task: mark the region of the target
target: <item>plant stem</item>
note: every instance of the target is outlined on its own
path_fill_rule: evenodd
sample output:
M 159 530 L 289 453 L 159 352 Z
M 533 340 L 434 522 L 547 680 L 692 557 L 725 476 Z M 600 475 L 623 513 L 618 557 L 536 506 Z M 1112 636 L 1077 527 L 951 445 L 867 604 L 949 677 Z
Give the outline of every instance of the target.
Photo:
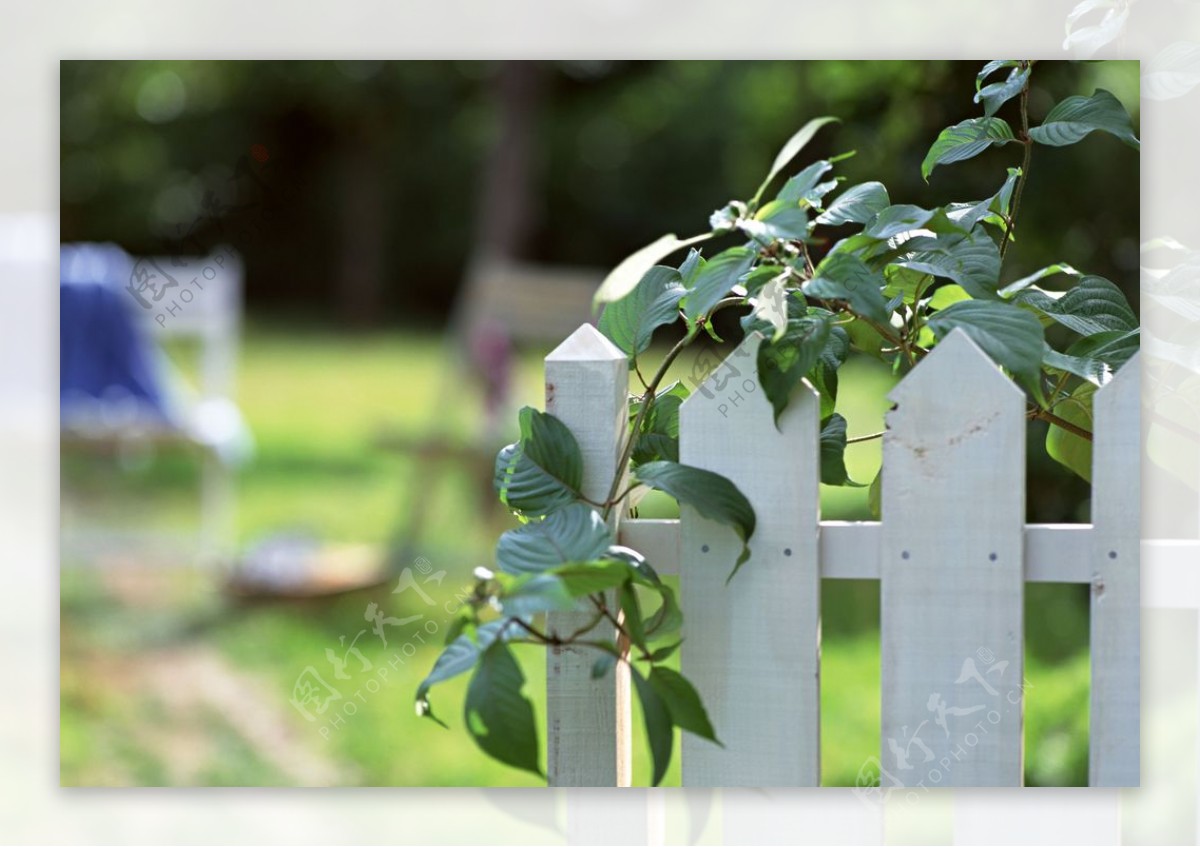
M 883 431 L 878 432 L 865 435 L 847 438 L 847 444 L 853 444 L 881 438 L 886 433 Z
M 1050 412 L 1034 407 L 1027 412 L 1027 417 L 1031 419 L 1037 419 L 1045 421 L 1057 426 L 1087 441 L 1091 442 L 1094 439 L 1092 433 Z
M 627 437 L 617 465 L 617 469 L 602 511 L 602 516 L 606 521 L 617 502 L 617 495 L 635 444 L 635 441 L 658 387 L 670 366 L 685 348 L 693 341 L 697 333 L 687 333 L 669 352 L 647 386 L 642 398 L 638 414 Z
M 1021 142 L 1024 147 L 1024 151 L 1021 175 L 1017 183 L 1011 211 L 1008 217 L 1000 250 L 1000 257 L 1002 263 L 1006 254 L 1019 210 L 1024 187 L 1027 180 L 1031 161 L 1031 154 L 1033 142 L 1029 135 L 1028 103 L 1029 81 L 1027 80 L 1019 99 L 1021 118 Z
M 602 511 L 602 517 L 607 521 L 613 508 L 622 499 L 617 496 L 638 435 L 655 394 L 670 367 L 686 347 L 690 345 L 700 333 L 688 332 L 667 354 L 642 395 L 640 408 L 626 440 L 618 463 L 616 472 Z M 708 320 L 721 309 L 744 302 L 742 297 L 728 297 L 718 302 L 702 320 Z

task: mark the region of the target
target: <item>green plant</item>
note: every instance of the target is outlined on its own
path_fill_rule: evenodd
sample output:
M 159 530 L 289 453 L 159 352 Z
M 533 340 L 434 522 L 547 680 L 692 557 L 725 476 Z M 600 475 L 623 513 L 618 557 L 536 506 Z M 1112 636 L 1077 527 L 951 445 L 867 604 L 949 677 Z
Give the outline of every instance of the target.
M 975 100 L 985 113 L 943 129 L 920 166 L 926 180 L 935 168 L 973 157 L 993 146 L 1017 145 L 1023 155 L 990 197 L 928 209 L 892 202 L 884 185 L 872 181 L 848 188 L 826 203 L 841 181 L 830 175 L 841 156 L 814 162 L 791 176 L 771 198 L 767 190 L 830 117 L 810 121 L 784 145 L 757 191 L 712 213 L 708 231 L 683 240 L 669 234 L 628 257 L 609 274 L 596 297 L 605 307 L 598 326 L 625 353 L 645 390 L 630 403 L 630 430 L 606 500 L 587 502 L 580 492 L 583 459 L 570 431 L 552 416 L 527 408 L 520 413 L 521 439 L 499 452 L 494 480 L 501 499 L 524 523 L 498 541 L 496 570 L 478 569 L 474 594 L 460 612 L 443 654 L 417 692 L 418 713 L 434 718 L 426 695 L 436 682 L 475 669 L 466 699 L 466 725 L 483 751 L 506 763 L 540 773 L 533 710 L 521 692 L 524 679 L 509 647 L 515 643 L 587 645 L 596 651 L 595 676 L 607 674 L 617 662 L 627 663 L 645 715 L 657 784 L 669 762 L 673 726 L 718 742 L 698 694 L 685 677 L 661 665 L 677 648 L 682 614 L 673 594 L 638 552 L 619 546 L 606 520 L 639 487 L 658 489 L 750 539 L 756 522 L 752 507 L 728 479 L 678 462 L 678 412 L 689 391 L 681 384 L 661 386 L 670 365 L 703 332 L 713 333 L 712 316 L 725 308 L 742 308 L 744 331 L 764 334 L 757 361 L 758 377 L 778 419 L 796 385 L 806 379 L 819 390 L 821 405 L 821 481 L 831 485 L 859 485 L 845 471 L 846 420 L 836 412 L 838 370 L 852 351 L 888 362 L 898 374 L 909 371 L 942 339 L 959 327 L 1023 388 L 1028 398 L 1027 418 L 1049 422 L 1048 452 L 1085 479 L 1089 475 L 1092 393 L 1139 348 L 1138 319 L 1115 284 L 1061 262 L 1014 281 L 1002 282 L 1004 259 L 1016 236 L 1016 223 L 1035 145 L 1065 146 L 1101 130 L 1138 149 L 1129 116 L 1115 97 L 1103 90 L 1062 100 L 1037 127 L 1029 127 L 1028 96 L 1034 61 L 988 62 L 977 76 Z M 655 331 L 682 318 L 686 331 L 647 380 L 640 364 Z M 540 614 L 582 606 L 593 611 L 591 623 L 569 634 L 538 626 Z M 1046 327 L 1062 325 L 1076 337 L 1060 350 L 1047 343 Z M 707 258 L 694 245 L 722 237 L 738 242 Z M 995 113 L 1016 97 L 1021 125 L 1015 130 Z M 1056 274 L 1076 280 L 1066 291 L 1045 290 L 1038 283 Z M 643 614 L 638 589 L 658 595 L 654 613 Z M 660 262 L 683 248 L 691 248 L 677 268 Z M 745 545 L 729 577 L 749 558 Z M 812 254 L 840 234 L 819 259 Z M 628 472 L 634 488 L 621 490 Z

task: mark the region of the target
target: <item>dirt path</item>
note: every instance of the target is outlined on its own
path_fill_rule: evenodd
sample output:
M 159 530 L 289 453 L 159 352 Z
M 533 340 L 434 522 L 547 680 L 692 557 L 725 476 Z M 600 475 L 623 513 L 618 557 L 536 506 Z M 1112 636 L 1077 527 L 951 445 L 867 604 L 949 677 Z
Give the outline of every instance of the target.
M 346 766 L 314 750 L 312 742 L 297 730 L 297 718 L 277 690 L 234 666 L 209 647 L 193 646 L 143 654 L 137 672 L 147 693 L 159 699 L 174 719 L 166 730 L 155 730 L 155 746 L 168 745 L 168 753 L 162 758 L 186 783 L 188 775 L 196 776 L 213 754 L 205 724 L 215 718 L 227 723 L 263 762 L 275 769 L 287 784 L 303 786 L 339 786 L 356 782 Z

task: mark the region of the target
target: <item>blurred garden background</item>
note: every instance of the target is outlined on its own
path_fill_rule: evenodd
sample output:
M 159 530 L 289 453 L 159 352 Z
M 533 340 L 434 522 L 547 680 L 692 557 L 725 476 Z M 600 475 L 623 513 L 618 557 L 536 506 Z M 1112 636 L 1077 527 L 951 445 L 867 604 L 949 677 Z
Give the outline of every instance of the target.
M 230 393 L 251 443 L 229 465 L 228 521 L 215 552 L 194 541 L 206 471 L 201 448 L 122 437 L 87 450 L 64 438 L 61 460 L 61 779 L 64 785 L 531 785 L 534 779 L 488 760 L 459 728 L 463 677 L 433 695 L 450 733 L 414 716 L 412 693 L 437 654 L 454 601 L 510 522 L 491 493 L 491 458 L 516 432 L 515 408 L 542 403 L 541 358 L 590 313 L 587 300 L 608 267 L 660 234 L 702 232 L 711 211 L 752 193 L 782 143 L 808 119 L 829 113 L 843 121 L 821 132 L 793 166 L 855 150 L 837 169 L 848 181 L 882 180 L 896 203 L 931 205 L 990 197 L 1021 152 L 1002 147 L 920 178 L 920 163 L 940 128 L 977 114 L 975 78 L 979 62 L 63 62 L 61 66 L 61 241 L 113 242 L 133 256 L 196 256 L 231 249 L 244 268 Z M 1036 148 L 1006 282 L 1060 260 L 1118 283 L 1138 308 L 1138 155 L 1104 135 L 1069 148 Z M 1087 586 L 1027 586 L 1026 783 L 1078 786 L 1087 782 Z M 850 785 L 879 746 L 878 583 L 825 581 L 822 591 L 822 768 L 824 785 Z M 1136 62 L 1038 62 L 1029 102 L 1034 122 L 1065 96 L 1107 88 L 1139 119 Z M 1030 424 L 1028 520 L 1087 521 L 1088 488 L 1045 456 L 1043 425 Z M 853 436 L 881 430 L 889 372 L 853 359 L 843 372 L 838 404 Z M 260 566 L 276 554 L 326 581 L 325 591 L 274 591 L 229 581 L 229 573 Z M 866 489 L 822 488 L 826 519 L 868 519 Z M 179 381 L 201 381 L 194 340 L 158 339 Z M 869 483 L 879 466 L 879 441 L 850 446 L 846 462 L 853 478 Z M 544 716 L 543 659 L 531 648 L 523 655 L 530 691 Z M 705 354 L 714 362 L 740 338 L 735 314 Z M 635 738 L 635 785 L 649 781 L 646 747 Z M 647 499 L 642 517 L 671 515 L 671 503 Z M 320 714 L 307 697 L 316 686 L 330 703 Z

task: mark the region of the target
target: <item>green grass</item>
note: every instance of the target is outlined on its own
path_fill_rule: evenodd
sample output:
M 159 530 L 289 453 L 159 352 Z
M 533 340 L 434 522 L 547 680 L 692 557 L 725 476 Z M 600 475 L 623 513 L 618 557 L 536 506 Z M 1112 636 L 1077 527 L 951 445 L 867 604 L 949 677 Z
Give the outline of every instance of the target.
M 246 334 L 239 369 L 239 402 L 258 443 L 255 457 L 237 476 L 237 537 L 241 546 L 283 529 L 302 529 L 327 542 L 389 543 L 419 500 L 427 505 L 427 522 L 409 550 L 447 575 L 428 590 L 436 605 L 429 608 L 411 592 L 393 595 L 389 586 L 319 602 L 247 606 L 230 603 L 204 575 L 186 570 L 135 571 L 123 581 L 95 568 L 66 568 L 62 575 L 61 771 L 63 784 L 294 784 L 324 773 L 331 782 L 362 785 L 537 785 L 539 779 L 496 764 L 479 753 L 460 726 L 464 678 L 435 689 L 433 707 L 453 728 L 448 732 L 413 714 L 412 693 L 441 647 L 436 633 L 415 641 L 413 625 L 387 631 L 391 642 L 385 649 L 363 616 L 372 601 L 393 617 L 419 614 L 444 631 L 445 605 L 478 564 L 489 562 L 495 538 L 512 520 L 488 505 L 490 472 L 452 463 L 430 466 L 379 446 L 380 432 L 469 440 L 483 414 L 478 397 L 449 366 L 439 337 L 401 331 L 351 337 L 320 331 L 251 324 Z M 1085 780 L 1087 707 L 1086 598 L 1072 587 L 1032 586 L 1027 599 L 1027 781 L 1033 784 L 1080 784 Z M 852 785 L 864 760 L 877 752 L 879 740 L 878 584 L 827 581 L 823 587 L 822 776 L 825 784 Z M 111 460 L 63 457 L 63 497 L 75 505 L 71 515 L 140 527 L 186 527 L 195 521 L 195 464 L 189 456 L 163 454 Z M 855 436 L 882 430 L 888 372 L 852 363 L 842 374 L 839 406 Z M 330 709 L 354 703 L 354 714 L 308 722 L 289 702 L 296 680 L 311 665 L 344 694 Z M 866 488 L 822 489 L 826 518 L 867 518 Z M 334 681 L 324 652 L 365 629 L 357 644 L 373 669 L 362 672 L 351 658 L 349 681 Z M 878 439 L 850 447 L 846 460 L 853 479 L 869 484 L 880 464 Z M 538 649 L 521 649 L 527 687 L 540 719 L 544 714 L 544 658 Z M 518 403 L 541 404 L 540 356 L 531 351 L 520 358 Z M 650 766 L 635 705 L 635 783 L 647 784 Z M 642 516 L 671 515 L 673 503 L 648 497 Z M 215 667 L 233 682 L 215 687 L 204 675 Z M 690 379 L 694 362 L 677 363 L 675 377 Z M 679 784 L 678 755 L 666 783 Z

